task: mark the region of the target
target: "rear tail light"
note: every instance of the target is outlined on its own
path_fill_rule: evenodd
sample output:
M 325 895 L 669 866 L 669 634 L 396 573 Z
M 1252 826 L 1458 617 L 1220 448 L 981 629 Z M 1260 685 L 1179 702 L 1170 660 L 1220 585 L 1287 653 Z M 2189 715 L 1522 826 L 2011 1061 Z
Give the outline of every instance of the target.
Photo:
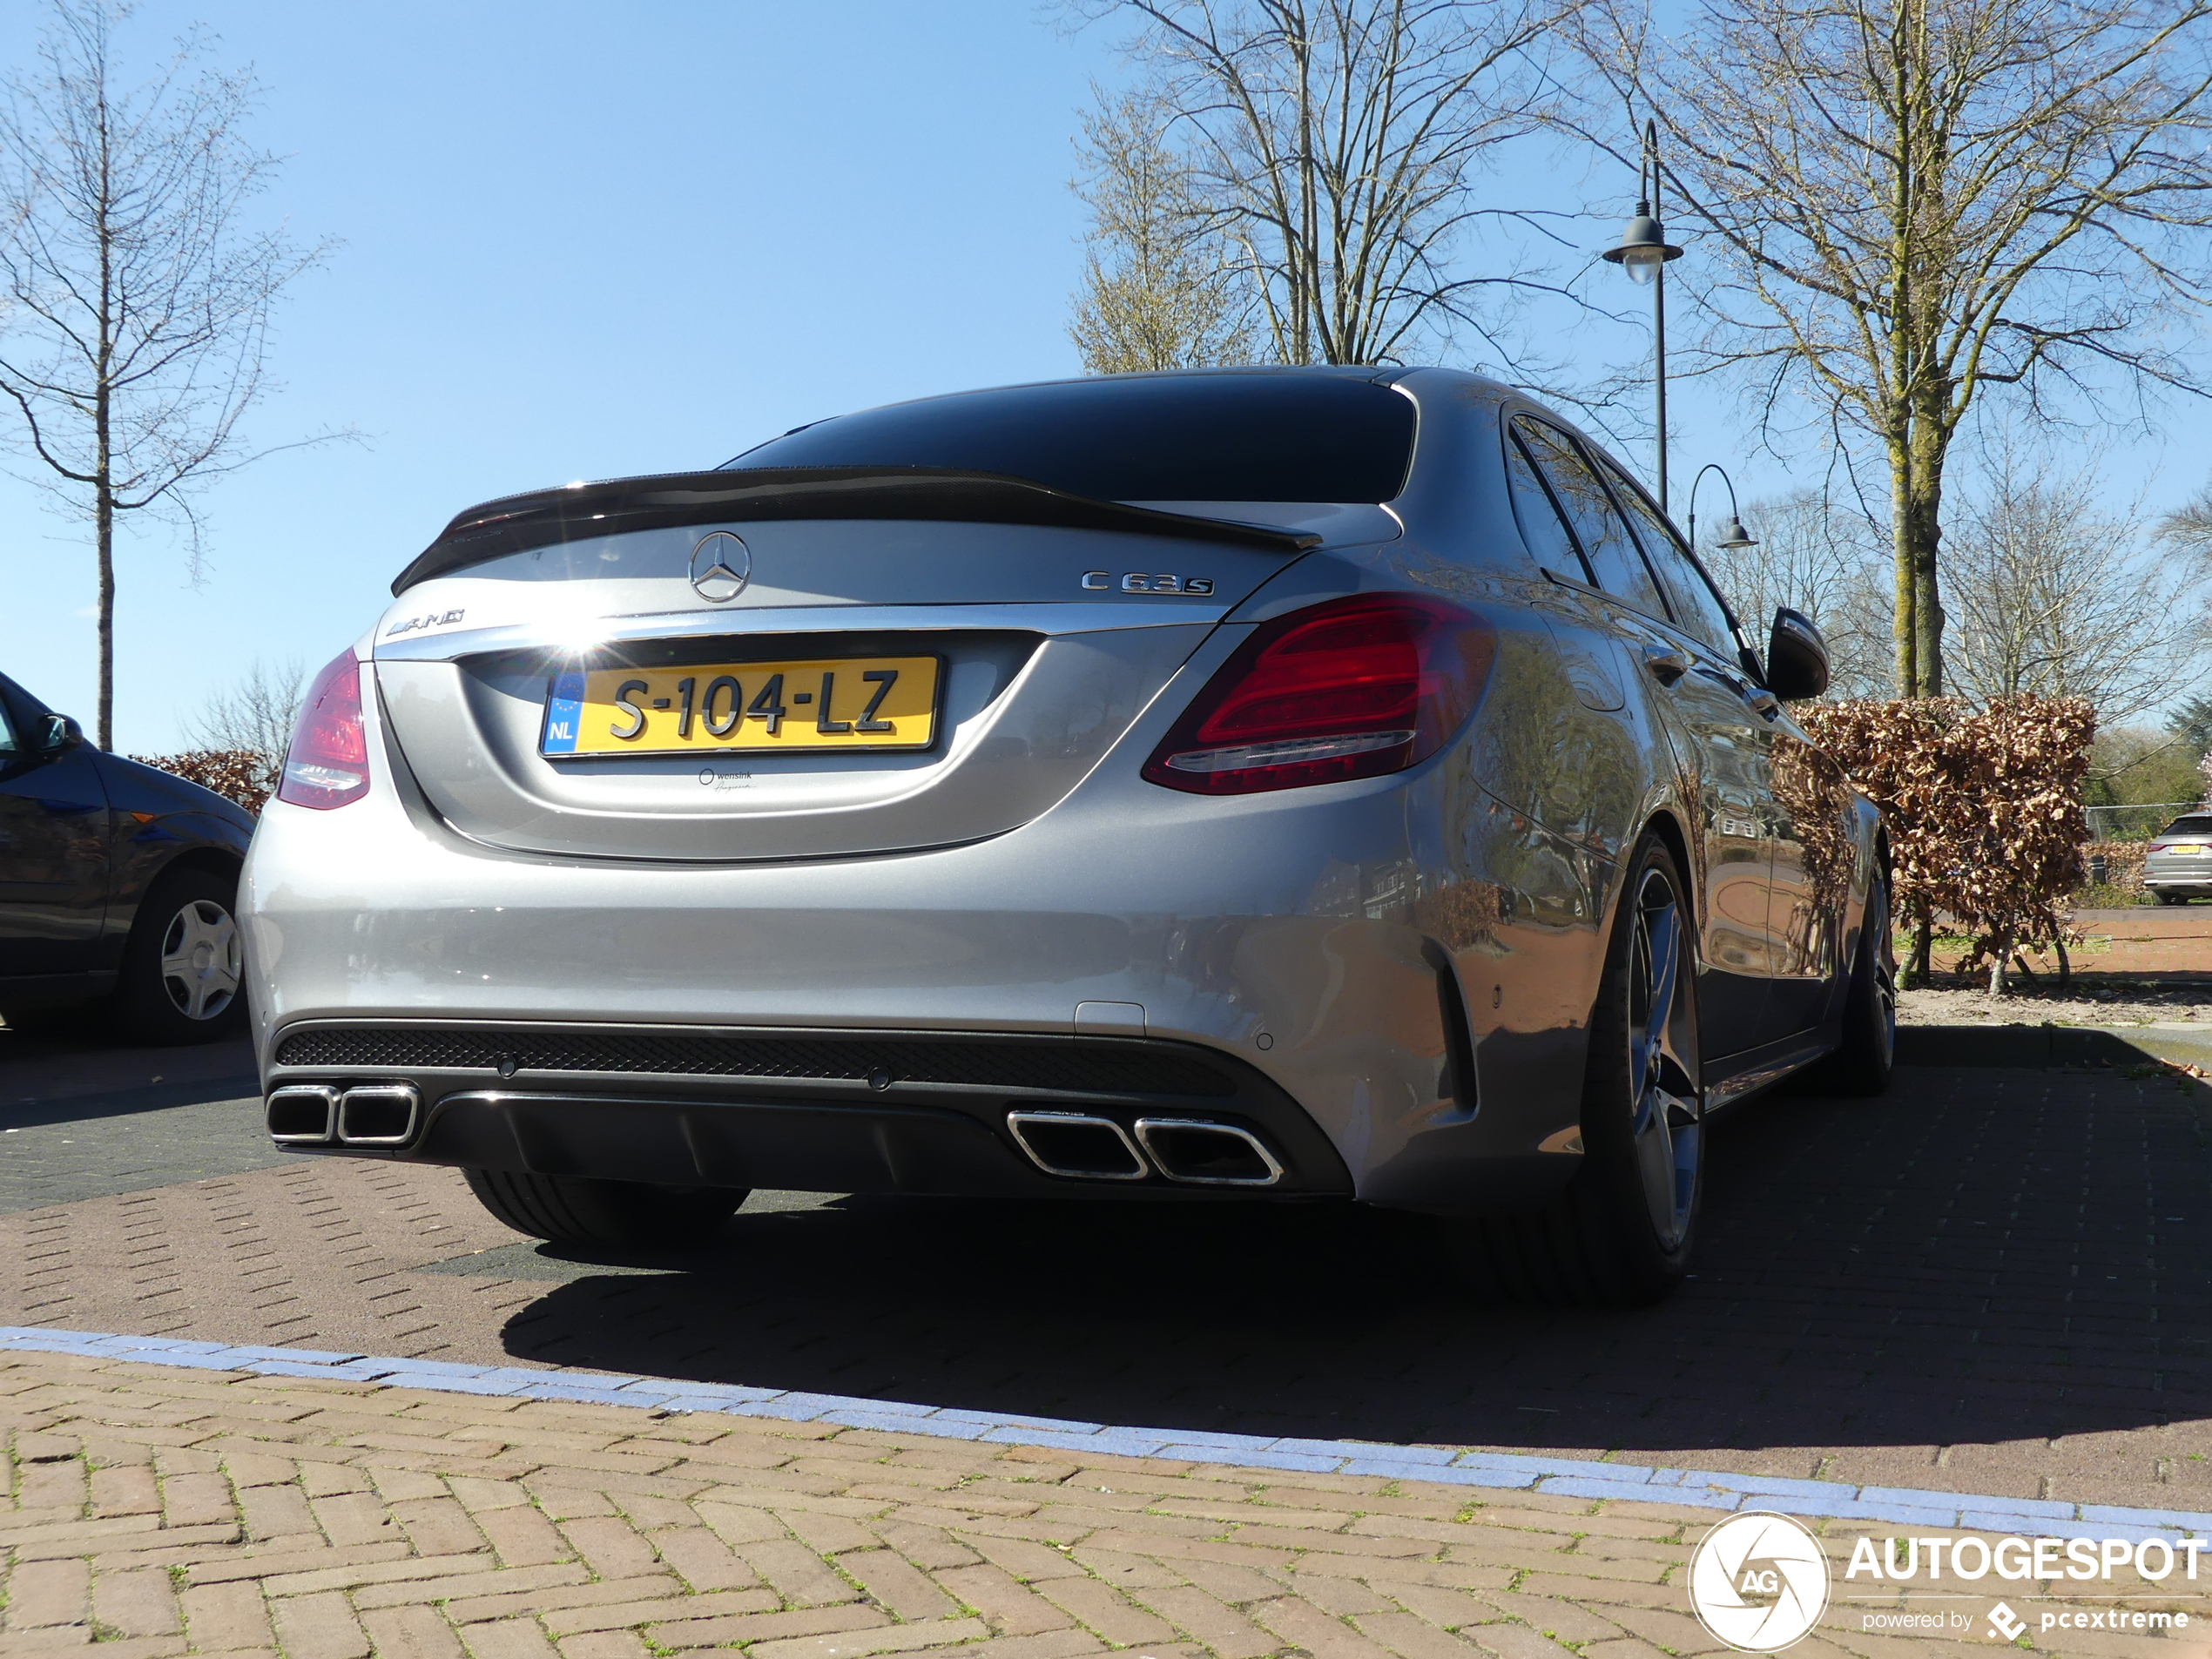
M 303 702 L 289 747 L 277 796 L 282 802 L 318 809 L 335 808 L 359 799 L 368 792 L 369 774 L 361 701 L 360 663 L 349 648 L 317 674 Z
M 1328 783 L 1386 774 L 1410 767 L 1435 752 L 1461 725 L 1480 695 L 1494 654 L 1495 635 L 1487 623 L 1455 604 L 1420 595 L 1361 595 L 1312 606 L 1264 624 L 1223 664 L 1147 762 L 1143 776 L 1157 785 L 1200 794 L 1235 794 Z

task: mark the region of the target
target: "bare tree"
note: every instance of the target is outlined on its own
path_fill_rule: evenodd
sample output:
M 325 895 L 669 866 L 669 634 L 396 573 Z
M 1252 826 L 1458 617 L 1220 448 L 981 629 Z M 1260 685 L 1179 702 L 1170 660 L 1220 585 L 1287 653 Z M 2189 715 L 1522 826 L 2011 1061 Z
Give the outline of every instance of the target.
M 272 793 L 279 782 L 304 688 L 306 664 L 294 656 L 273 665 L 257 658 L 244 677 L 207 699 L 198 714 L 184 722 L 185 741 L 198 749 L 252 754 L 263 775 L 260 783 Z
M 2094 458 L 2073 473 L 2057 471 L 2047 458 L 1999 443 L 1983 459 L 1976 485 L 1954 518 L 1947 561 L 1957 627 L 1951 657 L 1955 689 L 1979 702 L 2022 691 L 2086 698 L 2096 707 L 2101 725 L 2112 728 L 2203 683 L 2212 638 L 2204 624 L 2205 583 L 2188 564 L 2161 556 L 2135 515 L 2102 510 L 2096 504 L 2097 463 Z
M 2212 573 L 2212 485 L 2208 485 L 2179 508 L 2161 515 L 2157 523 L 2158 538 L 2186 556 L 2195 558 L 2208 573 Z
M 1083 173 L 1076 190 L 1092 210 L 1084 277 L 1069 332 L 1088 373 L 1105 374 L 1239 363 L 1252 360 L 1254 297 L 1235 247 L 1192 195 L 1188 164 L 1168 136 L 1174 113 L 1157 96 L 1127 91 L 1111 98 L 1101 92 L 1096 108 L 1083 117 Z
M 1561 14 L 1582 0 L 1064 0 L 1077 17 L 1126 16 L 1136 25 L 1131 48 L 1151 73 L 1146 91 L 1175 115 L 1168 138 L 1186 161 L 1189 192 L 1211 227 L 1239 246 L 1272 358 L 1285 362 L 1366 364 L 1399 361 L 1413 344 L 1447 339 L 1465 325 L 1494 343 L 1512 296 L 1546 286 L 1527 269 L 1506 266 L 1493 238 L 1481 273 L 1454 273 L 1456 244 L 1480 220 L 1502 233 L 1506 219 L 1534 218 L 1476 206 L 1470 185 L 1501 145 L 1536 132 L 1548 110 L 1554 84 L 1540 60 Z
M 1879 530 L 1863 512 L 1838 504 L 1819 491 L 1807 489 L 1750 504 L 1745 517 L 1758 542 L 1748 549 L 1703 546 L 1699 552 L 1747 625 L 1761 630 L 1776 608 L 1785 605 L 1804 612 L 1821 628 L 1831 654 L 1831 695 L 1839 698 L 1891 696 L 1889 604 L 1883 580 L 1884 552 Z
M 2186 382 L 2165 329 L 2175 303 L 2204 300 L 2201 233 L 2212 219 L 2208 0 L 1702 0 L 1689 29 L 1662 39 L 1640 0 L 1609 0 L 1590 54 L 1619 99 L 1661 124 L 1674 183 L 1688 196 L 1689 221 L 1719 246 L 1721 274 L 1693 290 L 1709 322 L 1705 367 L 1749 366 L 1763 374 L 1770 427 L 1786 394 L 1808 399 L 1824 426 L 1865 435 L 1882 449 L 1891 477 L 1897 686 L 1905 697 L 1941 694 L 1945 683 L 1938 563 L 1946 460 L 1961 422 L 1987 386 L 2020 386 L 2033 399 Z
M 278 160 L 247 145 L 240 131 L 257 96 L 251 75 L 195 68 L 205 44 L 188 36 L 160 69 L 134 90 L 120 86 L 111 35 L 129 10 L 117 0 L 56 0 L 34 74 L 11 77 L 0 117 L 0 394 L 21 415 L 17 442 L 44 469 L 32 476 L 92 521 L 98 570 L 98 744 L 112 745 L 114 537 L 118 516 L 148 511 L 179 516 L 199 541 L 189 499 L 192 489 L 246 463 L 238 423 L 262 391 L 269 314 L 279 292 L 325 251 L 295 249 L 280 231 L 253 229 L 246 214 Z

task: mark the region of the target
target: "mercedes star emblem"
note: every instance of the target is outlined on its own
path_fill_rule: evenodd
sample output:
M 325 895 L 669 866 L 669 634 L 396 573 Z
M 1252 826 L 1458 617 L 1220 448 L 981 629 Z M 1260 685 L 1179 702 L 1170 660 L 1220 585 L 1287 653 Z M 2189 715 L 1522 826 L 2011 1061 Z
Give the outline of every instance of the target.
M 717 604 L 734 598 L 747 584 L 751 572 L 751 554 L 740 537 L 728 531 L 714 531 L 703 537 L 696 545 L 691 561 L 691 583 L 702 597 Z

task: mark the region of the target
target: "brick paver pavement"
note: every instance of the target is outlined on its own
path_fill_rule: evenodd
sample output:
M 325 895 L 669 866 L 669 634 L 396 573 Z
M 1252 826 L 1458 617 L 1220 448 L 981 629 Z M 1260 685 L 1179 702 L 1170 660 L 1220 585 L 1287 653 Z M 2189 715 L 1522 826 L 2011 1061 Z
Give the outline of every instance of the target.
M 750 1659 L 837 1659 L 925 1653 L 972 1659 L 1065 1659 L 1123 1648 L 1151 1659 L 1627 1658 L 1722 1650 L 1689 1612 L 1683 1568 L 1710 1512 L 1391 1481 L 968 1444 L 819 1424 L 475 1397 L 19 1352 L 0 1356 L 0 1425 L 8 1432 L 0 1538 L 7 1570 L 0 1656 L 92 1647 L 95 1659 L 164 1659 L 187 1653 L 353 1659 L 661 1659 L 740 1646 Z M 2042 1651 L 2203 1654 L 2207 1599 L 2189 1580 L 2018 1582 L 1909 1591 L 1844 1576 L 1861 1524 L 1827 1525 L 1836 1588 L 1820 1629 L 1793 1652 L 1815 1657 L 1987 1651 L 1986 1616 L 2002 1595 Z M 2129 1612 L 2184 1611 L 2192 1627 L 2161 1638 L 2041 1628 L 2045 1614 L 2110 1617 L 2115 1595 Z M 1955 1640 L 1870 1632 L 1871 1618 L 1955 1614 Z
M 1705 1239 L 1696 1278 L 1666 1306 L 1628 1314 L 1473 1308 L 1434 1264 L 1434 1251 L 1411 1219 L 1329 1209 L 998 1205 L 759 1195 L 714 1250 L 680 1258 L 585 1259 L 526 1244 L 487 1217 L 451 1172 L 358 1161 L 269 1158 L 249 1102 L 47 1118 L 1 1140 L 0 1322 L 504 1364 L 519 1360 L 1148 1426 L 1495 1447 L 1803 1478 L 2212 1512 L 2212 1092 L 2161 1078 L 1932 1069 L 1910 1072 L 1878 1103 L 1778 1097 L 1716 1125 Z

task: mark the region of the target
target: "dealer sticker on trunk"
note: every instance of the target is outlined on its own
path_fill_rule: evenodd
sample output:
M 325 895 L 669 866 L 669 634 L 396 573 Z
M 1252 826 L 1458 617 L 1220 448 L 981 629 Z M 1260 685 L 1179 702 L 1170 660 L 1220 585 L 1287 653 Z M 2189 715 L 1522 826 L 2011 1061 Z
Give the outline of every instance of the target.
M 927 748 L 934 740 L 940 660 L 926 656 L 705 664 L 654 669 L 624 667 L 564 671 L 550 680 L 540 749 L 545 756 L 848 750 L 913 750 Z

